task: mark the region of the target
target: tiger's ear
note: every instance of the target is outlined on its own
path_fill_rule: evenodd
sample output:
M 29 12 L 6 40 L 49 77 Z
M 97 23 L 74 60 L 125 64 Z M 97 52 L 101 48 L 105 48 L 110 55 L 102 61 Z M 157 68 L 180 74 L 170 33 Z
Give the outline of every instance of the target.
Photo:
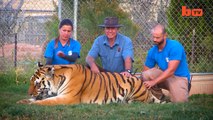
M 53 76 L 55 71 L 54 66 L 50 65 L 51 66 L 44 66 L 47 67 L 47 75 L 52 76 Z
M 37 65 L 39 67 L 43 67 L 44 65 L 40 62 L 38 62 Z

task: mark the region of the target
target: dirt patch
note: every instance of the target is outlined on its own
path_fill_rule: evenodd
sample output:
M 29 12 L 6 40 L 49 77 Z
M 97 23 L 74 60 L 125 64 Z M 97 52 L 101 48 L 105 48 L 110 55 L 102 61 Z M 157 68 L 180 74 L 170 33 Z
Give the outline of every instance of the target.
M 18 43 L 17 46 L 17 60 L 33 59 L 37 59 L 42 57 L 42 47 L 44 46 L 34 45 L 23 43 Z M 4 48 L 0 47 L 0 57 L 8 58 L 9 59 L 14 60 L 15 46 L 14 44 L 7 44 L 3 46 L 3 47 Z

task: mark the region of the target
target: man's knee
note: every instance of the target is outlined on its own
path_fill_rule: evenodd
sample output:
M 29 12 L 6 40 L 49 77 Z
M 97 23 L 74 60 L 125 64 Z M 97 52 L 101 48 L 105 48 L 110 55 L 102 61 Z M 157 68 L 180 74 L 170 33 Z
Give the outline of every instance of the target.
M 171 101 L 175 103 L 188 102 L 188 98 L 189 94 L 187 90 L 183 89 L 184 90 L 179 89 L 179 91 L 177 88 L 175 92 L 173 92 L 175 91 L 171 92 Z
M 147 70 L 141 73 L 141 79 L 145 81 L 149 80 L 154 79 L 159 76 L 162 72 L 162 71 L 156 68 L 152 68 L 152 69 Z
M 187 96 L 183 96 L 179 98 L 174 98 L 170 100 L 174 103 L 181 103 L 188 102 L 188 97 Z

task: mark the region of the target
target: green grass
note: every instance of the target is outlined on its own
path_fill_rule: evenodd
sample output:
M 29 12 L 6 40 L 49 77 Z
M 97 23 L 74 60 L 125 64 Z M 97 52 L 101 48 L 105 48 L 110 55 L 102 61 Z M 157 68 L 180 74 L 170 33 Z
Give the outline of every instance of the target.
M 107 120 L 111 119 L 122 120 L 126 119 L 129 120 L 142 120 L 140 119 L 149 120 L 170 120 L 174 120 L 178 119 L 183 120 L 213 120 L 213 95 L 194 95 L 189 98 L 189 102 L 187 103 L 171 104 L 173 103 L 163 104 L 148 104 L 142 103 L 120 104 L 122 103 L 117 104 L 113 103 L 114 104 L 102 105 L 90 104 L 68 105 L 48 106 L 26 105 L 20 104 L 16 104 L 17 101 L 23 99 L 28 98 L 27 93 L 28 83 L 21 83 L 18 85 L 15 84 L 15 75 L 11 75 L 14 73 L 10 73 L 10 75 L 6 74 L 0 74 L 0 81 L 1 85 L 0 90 L 0 119 L 5 120 L 16 119 L 20 120 L 24 119 L 39 120 L 43 119 L 70 120 L 91 120 L 102 119 Z M 19 75 L 19 79 L 23 79 L 27 77 Z

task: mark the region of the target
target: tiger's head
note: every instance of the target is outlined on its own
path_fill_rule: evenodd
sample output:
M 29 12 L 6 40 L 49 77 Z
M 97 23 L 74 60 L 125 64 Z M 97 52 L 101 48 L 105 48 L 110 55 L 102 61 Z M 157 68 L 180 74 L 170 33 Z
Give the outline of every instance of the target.
M 70 68 L 72 67 L 68 65 L 62 66 L 64 65 L 45 65 L 45 66 L 39 63 L 38 62 L 38 67 L 39 67 L 33 75 L 30 80 L 30 85 L 28 90 L 28 94 L 32 96 L 33 99 L 39 100 L 44 99 L 50 97 L 56 96 L 59 88 L 63 83 L 65 80 L 66 79 L 64 75 L 63 76 L 64 71 L 59 72 L 55 72 L 58 70 L 64 67 L 65 68 Z
M 52 79 L 53 75 L 53 70 L 52 68 L 54 67 L 48 66 L 43 66 L 42 64 L 38 63 L 38 67 L 39 67 L 33 75 L 30 80 L 30 85 L 28 90 L 28 94 L 32 96 L 32 98 L 37 99 L 42 99 L 47 97 L 49 93 L 48 92 L 50 88 L 47 83 L 44 83 Z

